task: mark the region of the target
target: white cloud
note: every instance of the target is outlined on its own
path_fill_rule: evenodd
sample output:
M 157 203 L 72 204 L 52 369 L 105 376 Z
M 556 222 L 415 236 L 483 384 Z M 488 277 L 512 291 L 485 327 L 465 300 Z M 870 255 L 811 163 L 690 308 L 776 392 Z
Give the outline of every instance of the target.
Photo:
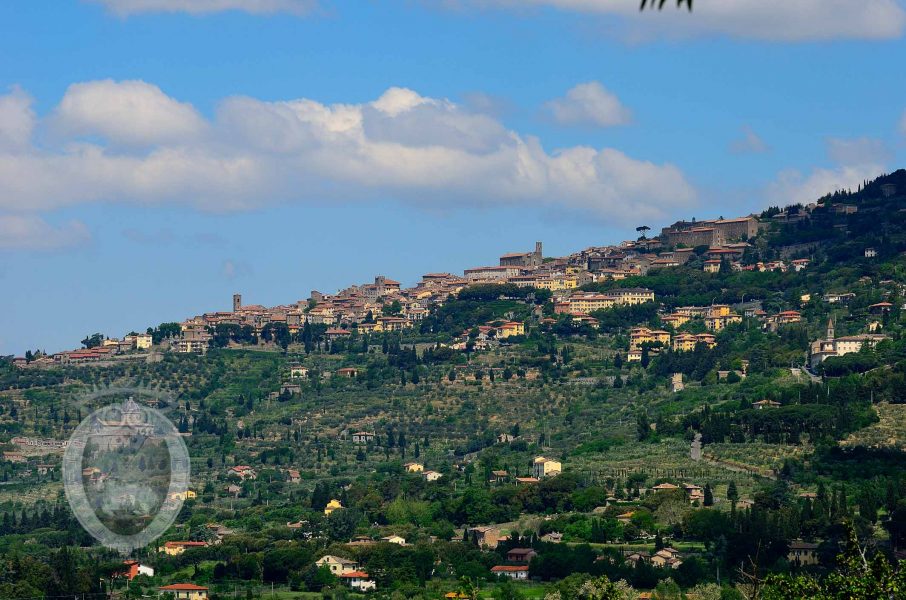
M 102 141 L 85 142 L 63 137 L 53 146 L 19 148 L 0 155 L 0 209 L 17 212 L 50 210 L 56 207 L 96 202 L 181 203 L 212 211 L 252 209 L 273 202 L 393 197 L 415 204 L 485 204 L 540 205 L 585 211 L 616 221 L 666 217 L 695 203 L 696 191 L 676 166 L 640 161 L 611 148 L 570 147 L 547 152 L 536 138 L 510 130 L 488 115 L 474 113 L 449 100 L 424 97 L 409 89 L 392 88 L 375 101 L 359 104 L 324 104 L 307 99 L 271 103 L 241 96 L 222 100 L 212 121 L 205 121 L 192 106 L 167 97 L 158 88 L 141 82 L 90 82 L 72 86 L 50 120 L 59 131 L 100 136 Z M 71 102 L 87 89 L 93 102 Z
M 587 14 L 618 17 L 632 27 L 632 37 L 715 35 L 774 41 L 794 41 L 844 39 L 884 39 L 901 37 L 906 26 L 906 12 L 896 0 L 694 0 L 694 11 L 677 10 L 672 2 L 669 10 L 639 12 L 637 1 L 613 0 L 459 0 L 458 4 L 485 6 L 500 6 L 522 10 L 527 6 L 547 7 Z
M 831 138 L 827 139 L 827 151 L 830 159 L 841 165 L 875 165 L 884 164 L 892 158 L 892 152 L 882 140 L 865 137 L 851 139 Z
M 759 135 L 749 126 L 742 127 L 742 137 L 732 141 L 730 145 L 730 151 L 735 154 L 751 154 L 764 153 L 769 151 L 769 147 Z
M 64 249 L 80 245 L 90 240 L 90 235 L 87 228 L 83 223 L 74 220 L 60 226 L 56 227 L 48 223 L 41 218 L 33 215 L 0 215 L 0 250 L 37 250 L 44 251 Z
M 309 12 L 315 8 L 317 4 L 316 0 L 87 0 L 91 2 L 104 5 L 110 11 L 123 16 L 132 14 L 161 12 L 174 13 L 181 12 L 198 15 L 228 11 L 239 11 L 255 14 L 268 14 L 279 13 L 304 14 Z
M 0 96 L 0 150 L 7 148 L 24 147 L 29 143 L 35 123 L 35 115 L 31 107 L 32 99 L 18 87 L 14 86 L 7 95 Z
M 593 81 L 576 85 L 568 91 L 565 97 L 549 101 L 546 106 L 556 121 L 562 124 L 573 125 L 589 125 L 604 127 L 626 124 L 631 121 L 631 113 L 620 101 L 617 97 L 598 82 Z
M 768 197 L 773 204 L 784 205 L 800 203 L 806 204 L 813 202 L 830 193 L 840 190 L 856 190 L 864 181 L 873 179 L 887 171 L 882 165 L 856 165 L 854 166 L 842 166 L 834 169 L 820 168 L 813 169 L 809 175 L 805 175 L 794 169 L 784 171 L 779 174 L 776 181 L 768 187 Z
M 112 142 L 130 145 L 145 145 L 171 141 L 176 142 L 186 142 L 203 131 L 205 126 L 204 120 L 190 104 L 178 102 L 169 97 L 156 86 L 140 81 L 121 81 L 103 80 L 70 85 L 56 111 L 54 125 L 65 134 L 92 135 L 101 136 Z

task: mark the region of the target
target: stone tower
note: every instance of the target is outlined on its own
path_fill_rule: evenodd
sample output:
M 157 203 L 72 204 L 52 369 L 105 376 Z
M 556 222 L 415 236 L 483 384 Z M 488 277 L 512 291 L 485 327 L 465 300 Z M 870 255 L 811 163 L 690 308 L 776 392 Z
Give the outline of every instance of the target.
M 242 304 L 241 303 L 241 294 L 237 293 L 233 295 L 233 312 L 238 312 L 241 308 Z
M 829 318 L 827 326 L 826 339 L 830 341 L 834 339 L 835 335 L 834 326 L 832 319 L 833 318 Z

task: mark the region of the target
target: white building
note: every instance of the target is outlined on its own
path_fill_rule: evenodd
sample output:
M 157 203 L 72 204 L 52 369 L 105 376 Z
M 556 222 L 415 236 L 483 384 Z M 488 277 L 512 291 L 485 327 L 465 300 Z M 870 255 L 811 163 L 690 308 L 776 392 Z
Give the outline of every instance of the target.
M 376 589 L 376 582 L 370 579 L 367 573 L 360 571 L 350 571 L 339 574 L 339 576 L 350 588 L 361 592 L 370 591 Z

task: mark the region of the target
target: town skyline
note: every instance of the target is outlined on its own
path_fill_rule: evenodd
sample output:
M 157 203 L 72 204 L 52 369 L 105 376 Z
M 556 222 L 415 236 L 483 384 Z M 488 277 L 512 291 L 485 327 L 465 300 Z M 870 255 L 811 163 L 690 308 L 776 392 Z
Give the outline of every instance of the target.
M 59 3 L 52 16 L 32 3 L 12 2 L 0 7 L 0 215 L 0 355 L 20 354 L 35 344 L 35 330 L 48 351 L 67 348 L 71 339 L 102 329 L 114 336 L 144 324 L 183 315 L 241 288 L 250 301 L 272 305 L 311 288 L 335 289 L 382 273 L 411 284 L 425 271 L 461 269 L 541 239 L 553 255 L 625 239 L 639 225 L 659 226 L 681 218 L 739 215 L 816 198 L 892 170 L 906 161 L 906 83 L 889 69 L 903 53 L 906 12 L 901 1 L 879 0 L 830 7 L 742 1 L 719 11 L 711 5 L 640 13 L 637 1 L 575 3 L 562 0 L 537 0 L 527 9 L 505 2 L 412 3 L 401 0 L 366 6 L 346 0 L 294 1 L 71 0 Z

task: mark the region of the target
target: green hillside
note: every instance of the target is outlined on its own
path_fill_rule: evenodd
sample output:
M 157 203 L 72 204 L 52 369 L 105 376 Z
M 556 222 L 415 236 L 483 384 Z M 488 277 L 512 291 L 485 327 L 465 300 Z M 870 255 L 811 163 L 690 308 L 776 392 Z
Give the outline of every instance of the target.
M 506 599 L 558 593 L 574 598 L 585 579 L 606 588 L 603 577 L 669 597 L 675 587 L 709 598 L 740 598 L 755 577 L 776 598 L 819 582 L 830 573 L 872 578 L 837 558 L 852 533 L 893 562 L 906 545 L 906 480 L 904 446 L 906 391 L 906 171 L 900 170 L 852 191 L 820 198 L 814 207 L 771 208 L 760 216 L 764 226 L 738 259 L 738 270 L 725 263 L 717 274 L 703 271 L 709 247 L 697 247 L 684 265 L 582 286 L 589 293 L 639 287 L 654 290 L 656 302 L 594 311 L 597 329 L 556 311 L 549 291 L 473 286 L 431 311 L 414 329 L 328 341 L 324 325 L 284 338 L 278 331 L 244 343 L 223 329 L 204 355 L 161 352 L 155 360 L 130 360 L 111 365 L 19 365 L 9 356 L 0 365 L 0 599 L 126 588 L 118 556 L 94 543 L 75 521 L 62 494 L 59 452 L 23 448 L 14 437 L 65 439 L 96 406 L 131 395 L 116 388 L 140 388 L 180 428 L 191 455 L 193 492 L 174 526 L 155 544 L 134 554 L 157 573 L 131 581 L 126 597 L 155 592 L 158 585 L 189 581 L 209 587 L 213 597 L 268 597 L 342 597 L 349 593 L 338 578 L 313 563 L 326 554 L 354 559 L 377 584 L 376 596 L 439 598 L 451 591 Z M 705 333 L 705 319 L 698 315 L 675 327 L 668 317 L 681 307 L 707 307 L 724 303 L 741 318 L 714 333 L 716 346 L 699 343 L 689 352 L 645 342 L 639 361 L 630 361 L 630 329 L 642 326 L 676 335 Z M 830 320 L 837 339 L 874 333 L 860 350 L 812 364 L 811 343 L 825 338 Z M 528 546 L 538 554 L 528 563 L 530 582 L 500 581 L 490 567 L 516 564 L 506 552 Z M 526 332 L 478 348 L 479 325 L 506 320 L 525 322 Z M 560 462 L 562 474 L 526 482 L 539 455 Z M 178 539 L 210 542 L 174 557 L 157 551 L 157 545 Z M 665 547 L 677 549 L 678 560 L 629 560 L 630 549 L 654 554 Z M 489 526 L 506 538 L 493 548 L 482 547 L 476 526 Z M 809 259 L 803 269 L 759 270 L 758 264 Z M 441 475 L 435 482 L 403 466 L 413 461 Z M 238 464 L 253 467 L 257 477 L 243 481 L 228 470 Z M 790 546 L 805 541 L 811 554 L 798 565 Z M 700 433 L 703 456 L 694 460 L 689 445 Z M 771 320 L 788 310 L 799 314 L 793 323 Z M 406 546 L 379 541 L 390 534 L 404 537 Z M 343 506 L 326 517 L 324 507 L 334 498 Z M 364 443 L 352 440 L 359 431 L 374 435 Z M 305 376 L 291 377 L 293 365 L 306 368 Z M 462 350 L 451 347 L 467 331 Z

